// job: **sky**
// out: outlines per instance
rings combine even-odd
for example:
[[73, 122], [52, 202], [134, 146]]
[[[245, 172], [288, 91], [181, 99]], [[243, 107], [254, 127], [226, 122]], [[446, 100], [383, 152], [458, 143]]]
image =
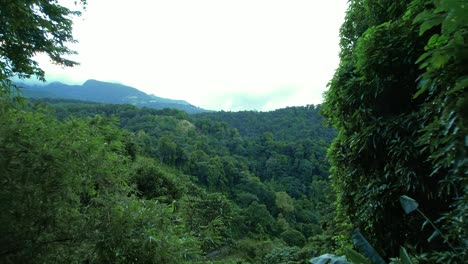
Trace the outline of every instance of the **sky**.
[[[339, 63], [339, 29], [344, 20], [347, 0], [166, 0], [88, 0], [88, 4], [82, 16], [74, 19], [74, 36], [78, 43], [69, 46], [79, 53], [69, 58], [80, 62], [79, 66], [68, 68], [52, 65], [46, 57], [40, 55], [36, 58], [46, 73], [47, 82], [59, 81], [71, 84], [80, 84], [89, 79], [121, 83], [160, 97], [185, 100], [192, 104], [206, 109], [231, 111], [248, 110], [267, 111], [285, 107], [321, 103], [324, 91]], [[58, 2], [68, 5], [71, 0], [61, 0]]]

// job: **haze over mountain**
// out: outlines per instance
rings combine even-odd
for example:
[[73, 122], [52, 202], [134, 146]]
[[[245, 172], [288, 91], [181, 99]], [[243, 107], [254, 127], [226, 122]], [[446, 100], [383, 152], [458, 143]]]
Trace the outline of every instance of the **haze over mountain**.
[[205, 112], [206, 110], [195, 106], [183, 100], [176, 100], [159, 97], [152, 94], [147, 94], [133, 87], [115, 83], [104, 82], [95, 80], [89, 80], [80, 85], [70, 85], [59, 82], [55, 82], [44, 85], [35, 85], [23, 83], [18, 84], [23, 92], [24, 96], [31, 98], [57, 98], [72, 99], [104, 103], [121, 104], [130, 104], [142, 107], [155, 108], [153, 109], [173, 108], [182, 110], [188, 113], [194, 113]]

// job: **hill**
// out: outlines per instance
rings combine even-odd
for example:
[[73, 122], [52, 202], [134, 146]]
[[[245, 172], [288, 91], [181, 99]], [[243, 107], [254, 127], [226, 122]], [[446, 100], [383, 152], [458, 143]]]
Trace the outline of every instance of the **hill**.
[[104, 82], [93, 80], [89, 80], [81, 85], [70, 85], [58, 82], [55, 82], [44, 85], [31, 85], [24, 83], [17, 84], [23, 92], [24, 96], [31, 98], [59, 98], [98, 102], [102, 103], [121, 104], [130, 104], [141, 107], [146, 107], [156, 109], [172, 108], [181, 110], [191, 114], [194, 113], [206, 112], [207, 111], [182, 100], [176, 100], [159, 97], [153, 95], [149, 95], [133, 87], [115, 83]]
[[302, 107], [289, 107], [267, 112], [250, 111], [230, 112], [221, 111], [217, 112], [201, 113], [194, 116], [197, 118], [207, 118], [215, 121], [227, 123], [230, 126], [237, 129], [239, 133], [248, 138], [253, 139], [263, 135], [265, 133], [272, 133], [275, 139], [289, 142], [297, 140], [299, 135], [302, 139], [311, 138], [323, 140], [329, 144], [336, 135], [335, 131], [328, 127], [324, 126], [324, 118], [320, 113], [321, 109], [321, 105], [309, 105]]
[[[0, 167], [12, 179], [3, 185], [4, 208], [12, 208], [0, 228], [3, 245], [2, 252], [13, 252], [0, 257], [0, 262], [8, 258], [20, 263], [27, 263], [27, 242], [65, 236], [74, 238], [74, 244], [59, 244], [45, 247], [40, 243], [31, 243], [47, 263], [65, 250], [64, 257], [81, 260], [105, 258], [105, 263], [127, 263], [128, 259], [151, 263], [303, 263], [313, 255], [328, 252], [335, 247], [332, 237], [336, 229], [333, 224], [335, 195], [328, 179], [329, 163], [324, 159], [333, 129], [323, 127], [318, 107], [291, 107], [270, 112], [245, 112], [237, 113], [215, 112], [209, 115], [198, 114], [190, 115], [180, 110], [140, 108], [129, 104], [107, 104], [71, 99], [50, 98], [30, 101], [17, 107], [23, 111], [6, 111], [0, 118], [0, 134], [9, 136], [0, 138], [0, 156], [7, 160]], [[50, 229], [28, 233], [33, 223], [44, 219], [53, 225]], [[74, 253], [78, 250], [97, 249], [90, 256]], [[115, 251], [123, 252], [123, 256], [116, 256]], [[44, 202], [42, 197], [55, 197]], [[16, 215], [28, 215], [21, 218]]]

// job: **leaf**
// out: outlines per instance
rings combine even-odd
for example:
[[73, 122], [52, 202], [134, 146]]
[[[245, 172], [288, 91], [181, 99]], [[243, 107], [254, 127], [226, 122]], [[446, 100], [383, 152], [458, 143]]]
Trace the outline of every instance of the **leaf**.
[[458, 25], [457, 17], [456, 17], [454, 12], [450, 12], [445, 19], [442, 24], [442, 33], [445, 35], [449, 35], [455, 31]]
[[459, 46], [463, 46], [465, 44], [463, 34], [462, 36], [462, 32], [461, 30], [456, 32], [455, 31], [454, 38], [454, 44]]
[[419, 33], [420, 37], [422, 35], [428, 30], [442, 23], [443, 19], [441, 16], [436, 16], [426, 20], [421, 24]]
[[442, 36], [438, 34], [434, 34], [429, 40], [424, 49], [425, 50], [427, 51], [431, 49], [440, 47], [446, 44], [448, 44], [447, 43], [449, 39], [447, 36], [442, 35]]
[[403, 264], [413, 264], [409, 255], [404, 247], [400, 247], [400, 258]]
[[440, 52], [434, 52], [432, 58], [432, 64], [435, 69], [439, 69], [442, 67], [449, 61], [450, 57], [451, 56], [447, 56], [447, 55]]
[[[450, 131], [453, 125], [457, 119], [457, 116], [456, 116], [452, 118], [451, 119], [449, 115], [450, 120], [447, 122], [445, 131], [444, 132], [444, 136], [448, 135], [448, 134]], [[454, 111], [451, 112], [454, 113]]]
[[468, 76], [462, 76], [464, 77], [459, 78], [455, 84], [454, 88], [449, 91], [448, 93], [449, 95], [457, 92], [464, 89], [468, 86]]
[[429, 222], [429, 221], [427, 218], [422, 225], [421, 230], [422, 231], [423, 231], [425, 227]]
[[350, 261], [355, 264], [371, 264], [370, 260], [366, 258], [366, 257], [354, 250], [349, 248], [345, 248], [344, 250], [347, 258]]
[[383, 259], [377, 252], [369, 243], [359, 231], [355, 231], [352, 235], [353, 244], [366, 256], [370, 259], [372, 263], [379, 264], [385, 264], [385, 262]]
[[440, 235], [440, 232], [437, 230], [435, 230], [432, 234], [427, 240], [429, 242], [433, 241], [432, 240]]
[[418, 64], [423, 61], [428, 57], [432, 55], [432, 52], [427, 52], [425, 53], [419, 57], [415, 63]]
[[401, 195], [399, 200], [402, 207], [406, 214], [409, 214], [414, 211], [418, 208], [418, 202], [413, 199], [405, 195]]
[[345, 257], [341, 256], [341, 257], [331, 254], [325, 254], [318, 257], [312, 258], [310, 261], [311, 264], [350, 264], [346, 259]]
[[414, 94], [413, 99], [417, 98], [419, 96], [427, 90], [429, 86], [429, 81], [427, 80], [423, 80], [418, 83], [418, 88], [419, 88], [415, 95]]
[[437, 42], [437, 41], [440, 36], [439, 34], [436, 34], [432, 35], [430, 39], [429, 39], [425, 48], [425, 50], [427, 50], [431, 48], [432, 47], [434, 47]]
[[426, 10], [422, 12], [417, 15], [414, 20], [414, 23], [419, 23], [423, 21], [428, 19], [429, 18], [433, 15], [431, 11]]

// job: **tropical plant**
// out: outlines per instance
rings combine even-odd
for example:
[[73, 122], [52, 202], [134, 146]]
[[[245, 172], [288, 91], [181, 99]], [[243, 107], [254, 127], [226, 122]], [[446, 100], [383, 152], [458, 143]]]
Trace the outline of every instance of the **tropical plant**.
[[[379, 0], [369, 1], [356, 0], [350, 2], [345, 21], [341, 29], [341, 62], [332, 79], [325, 97], [324, 112], [330, 123], [338, 129], [338, 135], [328, 152], [332, 165], [332, 177], [338, 196], [337, 220], [343, 228], [341, 236], [353, 228], [359, 228], [386, 258], [398, 254], [400, 245], [415, 245], [418, 252], [430, 251], [430, 261], [462, 261], [466, 256], [464, 250], [467, 231], [459, 219], [466, 217], [467, 186], [466, 181], [467, 164], [466, 159], [467, 111], [466, 86], [467, 66], [467, 26], [465, 6], [459, 1], [426, 0], [390, 1]], [[409, 218], [403, 213], [396, 202], [402, 194], [407, 194], [424, 204], [429, 218], [439, 219], [442, 229], [458, 253], [453, 253], [448, 244], [439, 240], [423, 241], [419, 239], [421, 232], [429, 237], [431, 233], [427, 229], [420, 231], [420, 218]]]

